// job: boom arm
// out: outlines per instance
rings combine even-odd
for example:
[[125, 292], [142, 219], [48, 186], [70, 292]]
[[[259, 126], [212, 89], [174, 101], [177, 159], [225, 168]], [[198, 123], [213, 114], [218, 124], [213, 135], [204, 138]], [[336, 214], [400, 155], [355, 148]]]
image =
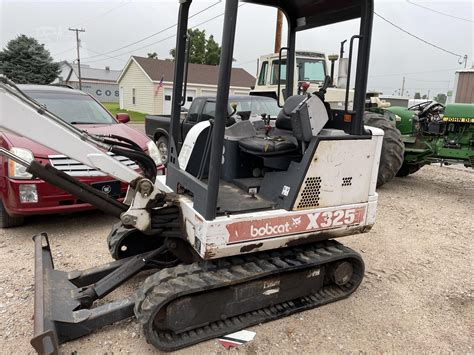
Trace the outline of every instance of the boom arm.
[[92, 139], [88, 134], [65, 122], [14, 88], [14, 84], [4, 77], [0, 77], [0, 127], [16, 134], [27, 138], [76, 160], [86, 165], [101, 171], [117, 179], [127, 183], [142, 177], [139, 173], [121, 163], [101, 150], [96, 146], [102, 146], [102, 148], [109, 149], [110, 145], [102, 144]]
[[130, 185], [124, 202], [130, 206], [123, 204], [57, 170], [51, 166], [43, 166], [36, 161], [26, 162], [1, 147], [0, 153], [26, 166], [28, 171], [48, 182], [76, 195], [106, 212], [121, 218], [123, 224], [127, 226], [133, 226], [142, 231], [149, 230], [151, 223], [150, 213], [147, 208], [149, 201], [165, 194], [158, 189], [154, 188], [153, 182], [105, 153], [99, 147], [111, 151], [115, 145], [103, 143], [100, 139], [67, 123], [44, 108], [26, 95], [4, 76], [0, 76], [0, 129], [5, 129], [59, 152], [86, 165], [97, 169]]

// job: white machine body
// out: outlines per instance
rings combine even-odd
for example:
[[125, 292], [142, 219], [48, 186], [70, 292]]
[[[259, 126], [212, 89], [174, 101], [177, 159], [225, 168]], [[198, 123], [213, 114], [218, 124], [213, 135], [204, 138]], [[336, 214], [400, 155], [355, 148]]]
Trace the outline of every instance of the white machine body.
[[[371, 229], [375, 222], [378, 195], [375, 191], [384, 131], [373, 127], [365, 127], [372, 132], [372, 139], [342, 140], [322, 140], [318, 146], [299, 192], [293, 211], [282, 209], [220, 216], [211, 221], [207, 221], [193, 207], [193, 199], [180, 195], [180, 205], [184, 221], [186, 237], [189, 242], [203, 259], [211, 259], [249, 252], [268, 250], [288, 246], [303, 238], [317, 238], [319, 234], [328, 237], [338, 237], [363, 233]], [[166, 192], [173, 192], [166, 184], [166, 176], [157, 176], [156, 187]], [[323, 129], [320, 134], [333, 137], [346, 135], [343, 131]]]

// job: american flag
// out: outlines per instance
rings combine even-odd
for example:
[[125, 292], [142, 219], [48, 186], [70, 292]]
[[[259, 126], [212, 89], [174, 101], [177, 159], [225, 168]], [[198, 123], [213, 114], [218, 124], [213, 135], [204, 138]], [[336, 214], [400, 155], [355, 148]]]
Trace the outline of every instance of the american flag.
[[156, 88], [155, 91], [155, 96], [157, 96], [160, 90], [163, 86], [164, 77], [162, 74], [162, 76], [159, 83]]

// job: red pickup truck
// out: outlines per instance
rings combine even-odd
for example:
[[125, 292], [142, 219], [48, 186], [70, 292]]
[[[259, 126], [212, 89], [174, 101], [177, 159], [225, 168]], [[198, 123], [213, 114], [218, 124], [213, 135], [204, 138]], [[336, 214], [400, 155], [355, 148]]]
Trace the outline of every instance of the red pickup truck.
[[[92, 206], [63, 191], [32, 176], [26, 172], [24, 167], [2, 156], [0, 160], [0, 227], [4, 228], [17, 226], [23, 224], [25, 215], [44, 214], [62, 213], [92, 209]], [[101, 134], [113, 134], [125, 137], [134, 141], [148, 153], [157, 163], [161, 163], [159, 153], [155, 144], [144, 134], [124, 124], [130, 120], [127, 114], [117, 114], [116, 118], [91, 96], [83, 92], [66, 87], [35, 85], [19, 85], [20, 89], [41, 104], [45, 105], [47, 109], [66, 121], [92, 133]], [[124, 197], [127, 189], [127, 185], [79, 162], [23, 137], [4, 131], [0, 131], [0, 146], [12, 151], [26, 160], [36, 159], [42, 163], [49, 163], [58, 169], [119, 199]], [[119, 156], [113, 157], [133, 169], [140, 169], [135, 163], [127, 158]]]

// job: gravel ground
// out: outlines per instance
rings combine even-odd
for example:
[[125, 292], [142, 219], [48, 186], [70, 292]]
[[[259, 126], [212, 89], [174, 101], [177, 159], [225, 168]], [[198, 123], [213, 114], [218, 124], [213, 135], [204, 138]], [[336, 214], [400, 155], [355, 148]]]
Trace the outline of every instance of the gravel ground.
[[[448, 352], [473, 353], [474, 311], [473, 245], [471, 239], [474, 235], [474, 219], [472, 215], [474, 199], [473, 172], [429, 166], [409, 177], [395, 180], [379, 190], [380, 197], [377, 223], [369, 234], [344, 238], [343, 242], [361, 253], [366, 263], [366, 276], [360, 288], [348, 299], [283, 319], [251, 328], [258, 334], [253, 341], [232, 351], [246, 353], [385, 352]], [[33, 352], [28, 340], [32, 335], [33, 293], [33, 250], [32, 235], [45, 230], [49, 233], [57, 269], [69, 270], [85, 268], [110, 261], [105, 240], [107, 234], [114, 219], [97, 212], [64, 216], [34, 217], [24, 227], [0, 231], [0, 353], [23, 353]], [[60, 350], [65, 353], [94, 354], [127, 352], [144, 354], [155, 352], [146, 342], [137, 324], [131, 319], [106, 328], [91, 335], [63, 345]], [[220, 353], [226, 350], [214, 340], [186, 349], [180, 353]], [[134, 285], [129, 283], [124, 289], [132, 290]]]

